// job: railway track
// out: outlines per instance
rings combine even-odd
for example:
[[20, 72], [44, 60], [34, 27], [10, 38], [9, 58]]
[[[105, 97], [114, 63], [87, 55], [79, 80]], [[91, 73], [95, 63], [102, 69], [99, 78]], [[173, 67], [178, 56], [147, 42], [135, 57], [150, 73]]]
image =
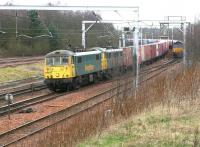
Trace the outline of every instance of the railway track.
[[[15, 87], [15, 89], [7, 90], [6, 92], [0, 93], [0, 100], [4, 100], [5, 95], [8, 93], [10, 93], [14, 95], [15, 96], [17, 96], [30, 93], [36, 91], [37, 91], [48, 88], [44, 85], [43, 81], [40, 81], [36, 83], [31, 83], [26, 85], [18, 86], [20, 87]], [[144, 82], [146, 80], [141, 80], [146, 76], [147, 78], [145, 79], [149, 79], [148, 75], [152, 73], [154, 77], [155, 76], [159, 74], [166, 70], [167, 67], [172, 63], [177, 62], [176, 60], [172, 59], [172, 60], [164, 61], [162, 65], [162, 63], [158, 65], [149, 67], [147, 68], [142, 69], [140, 75], [140, 81]], [[4, 86], [9, 84], [14, 85], [18, 84], [20, 82], [25, 82], [22, 80], [18, 80], [20, 81], [17, 81], [5, 84]], [[41, 79], [41, 77], [36, 77], [37, 79]], [[156, 74], [154, 75], [153, 73], [155, 73]], [[154, 72], [158, 72], [156, 73]], [[152, 78], [151, 76], [150, 78]], [[111, 80], [110, 82], [112, 82]]]
[[33, 83], [41, 81], [42, 81], [45, 79], [41, 76], [34, 76], [32, 77], [19, 80], [11, 81], [0, 83], [0, 91], [5, 90], [11, 88], [18, 87], [19, 85]]
[[[0, 135], [0, 143], [3, 147], [11, 145], [13, 145], [18, 142], [22, 141], [29, 137], [41, 132], [51, 127], [56, 125], [61, 122], [71, 118], [72, 117], [95, 106], [112, 98], [118, 94], [122, 94], [125, 90], [119, 90], [122, 86], [126, 85], [126, 86], [125, 92], [128, 92], [132, 88], [133, 79], [128, 81], [128, 83], [123, 83], [119, 85], [113, 87], [105, 91], [100, 93], [95, 96], [91, 97], [86, 100], [80, 102], [69, 107], [67, 107], [61, 110], [48, 115], [36, 120], [32, 121], [13, 129], [8, 131], [1, 134]], [[175, 60], [167, 63], [161, 66], [161, 65], [156, 67], [156, 70], [149, 70], [149, 72], [145, 72], [145, 74], [143, 74], [143, 77], [147, 77], [146, 78], [139, 82], [141, 84], [157, 76], [161, 73], [167, 70], [168, 67], [178, 63], [180, 62], [179, 60]]]
[[[4, 92], [0, 93], [0, 100], [4, 100], [5, 95], [8, 93], [10, 93], [14, 95], [14, 96], [18, 96], [24, 94], [25, 94], [36, 91], [37, 91], [48, 88], [44, 84], [41, 77], [36, 77], [35, 79], [40, 80], [42, 80], [35, 83], [31, 83], [20, 86], [13, 88], [12, 88], [8, 90], [4, 90]], [[149, 75], [155, 73], [155, 74], [155, 76], [160, 73], [161, 73], [166, 70], [167, 67], [171, 64], [176, 63], [174, 62], [179, 62], [179, 60], [170, 59], [172, 60], [164, 60], [164, 62], [158, 65], [153, 66], [145, 68], [144, 68], [141, 70], [139, 80], [142, 81], [143, 81], [144, 77]], [[27, 80], [18, 80], [20, 81], [9, 82], [0, 87], [5, 87], [6, 85], [10, 85], [14, 86], [22, 82], [24, 82]], [[32, 81], [33, 79], [26, 79]], [[159, 71], [162, 70], [162, 72]], [[145, 78], [148, 79], [150, 78]], [[158, 72], [156, 73], [154, 72]]]
[[21, 58], [5, 58], [0, 60], [0, 68], [7, 67], [11, 66], [11, 67], [19, 65], [28, 64], [39, 62], [43, 60], [43, 57], [25, 57]]
[[[0, 142], [2, 147], [12, 145], [19, 141], [27, 138], [46, 129], [63, 121], [70, 118], [79, 113], [87, 110], [92, 107], [101, 103], [109, 99], [110, 99], [118, 94], [120, 94], [124, 91], [117, 91], [118, 88], [122, 86], [123, 85], [119, 85], [112, 88], [96, 95], [96, 96], [88, 98], [88, 99], [76, 104], [69, 107], [67, 107], [59, 111], [46, 116], [18, 127], [16, 128], [1, 134], [0, 135]], [[129, 84], [132, 84], [132, 81], [129, 81]], [[112, 94], [109, 93], [112, 91]], [[107, 93], [106, 97], [105, 94], [105, 93]], [[123, 83], [126, 84], [127, 86], [127, 83]]]
[[[53, 92], [43, 95], [31, 98], [26, 99], [15, 103], [10, 105], [10, 112], [12, 113], [24, 108], [28, 107], [32, 105], [34, 105], [47, 101], [57, 98], [57, 97], [72, 93], [75, 91], [67, 91], [69, 92], [65, 92], [58, 94], [54, 92]], [[5, 106], [0, 107], [0, 116], [2, 116], [8, 113], [9, 111], [9, 107], [4, 105]], [[118, 78], [116, 78], [111, 80], [105, 81], [103, 81], [96, 84], [103, 84], [110, 83], [114, 82], [118, 80]], [[15, 95], [20, 94], [29, 93], [31, 89], [28, 89], [27, 92], [24, 88], [23, 91], [16, 91], [18, 92], [13, 94]], [[86, 89], [91, 86], [93, 85], [87, 85], [83, 87], [79, 90], [83, 90]], [[5, 94], [1, 97], [4, 98]], [[126, 75], [129, 76], [131, 75]], [[38, 86], [37, 88], [39, 88]], [[39, 90], [41, 90], [40, 88]], [[46, 86], [45, 87], [46, 89]]]
[[179, 59], [173, 59], [171, 60], [170, 60], [164, 63], [159, 65], [153, 66], [144, 70], [143, 69], [141, 73], [140, 74], [140, 78], [139, 76], [140, 81], [139, 84], [140, 84], [149, 80], [159, 75], [168, 69], [168, 67], [172, 66], [173, 65], [181, 62], [183, 60]]
[[[57, 98], [57, 97], [65, 95], [67, 93], [63, 93], [57, 94], [59, 93], [52, 93], [54, 92], [43, 95], [34, 97], [27, 99], [14, 103], [10, 105], [10, 112], [12, 113], [27, 107], [41, 103], [47, 101]], [[9, 107], [7, 106], [4, 106], [0, 107], [0, 116], [1, 116], [5, 115], [9, 113]]]
[[29, 93], [36, 91], [43, 90], [41, 89], [45, 89], [47, 88], [45, 84], [43, 83], [43, 79], [42, 81], [34, 82], [35, 83], [30, 83], [19, 86], [12, 88], [14, 87], [7, 89], [3, 90], [0, 94], [0, 100], [4, 100], [5, 95], [8, 93], [13, 94], [15, 96], [16, 96]]
[[152, 64], [154, 65], [149, 65], [146, 67], [141, 68], [140, 74], [147, 73], [151, 70], [158, 68], [161, 66], [166, 65], [164, 64], [169, 64], [175, 60], [173, 59], [167, 59], [163, 60], [160, 61], [160, 62], [154, 64], [156, 65]]

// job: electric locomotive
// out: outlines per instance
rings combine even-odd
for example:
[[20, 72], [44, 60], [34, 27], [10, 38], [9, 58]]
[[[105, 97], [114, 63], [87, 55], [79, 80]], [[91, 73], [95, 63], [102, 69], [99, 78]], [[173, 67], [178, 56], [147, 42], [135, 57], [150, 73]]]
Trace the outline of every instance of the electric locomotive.
[[84, 84], [90, 82], [95, 82], [95, 80], [101, 80], [101, 79], [106, 77], [113, 72], [112, 71], [112, 70], [123, 65], [122, 49], [110, 49], [108, 50], [100, 48], [95, 48], [91, 51], [81, 52], [74, 52], [66, 50], [57, 50], [47, 54], [45, 57], [45, 61], [44, 74], [45, 82], [49, 89], [56, 91], [57, 89], [61, 89], [66, 90], [66, 89], [77, 88], [82, 84]]

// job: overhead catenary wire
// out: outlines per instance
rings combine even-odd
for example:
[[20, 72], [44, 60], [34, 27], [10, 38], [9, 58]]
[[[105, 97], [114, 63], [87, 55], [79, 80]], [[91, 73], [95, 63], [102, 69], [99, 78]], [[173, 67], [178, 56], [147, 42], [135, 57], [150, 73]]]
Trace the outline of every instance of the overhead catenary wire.
[[46, 29], [48, 32], [48, 34], [46, 34], [35, 36], [31, 36], [24, 34], [19, 34], [18, 29], [18, 16], [16, 11], [16, 38], [24, 37], [27, 38], [31, 39], [34, 38], [48, 37], [52, 38], [53, 37], [51, 32], [50, 32], [46, 26], [43, 22], [44, 21], [41, 21], [46, 28]]
[[[122, 16], [117, 10], [113, 11], [118, 14], [123, 20], [125, 18], [123, 17]], [[133, 25], [129, 24], [131, 23], [127, 21], [126, 23], [130, 26], [129, 27], [133, 28]]]
[[[102, 25], [106, 30], [112, 37], [113, 38], [115, 38], [116, 34], [115, 36], [109, 29], [108, 26], [103, 23], [102, 24]], [[101, 20], [98, 15], [97, 16], [93, 10], [93, 14], [97, 19], [97, 21], [101, 22]]]

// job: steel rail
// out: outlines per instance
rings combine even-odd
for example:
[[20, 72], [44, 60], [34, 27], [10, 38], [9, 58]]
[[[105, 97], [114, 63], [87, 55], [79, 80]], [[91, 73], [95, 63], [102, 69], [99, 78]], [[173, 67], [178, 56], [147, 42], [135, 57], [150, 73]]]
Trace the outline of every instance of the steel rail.
[[43, 57], [39, 57], [35, 58], [37, 57], [33, 58], [29, 57], [31, 58], [27, 58], [23, 59], [24, 58], [20, 59], [13, 59], [9, 60], [11, 59], [6, 59], [0, 60], [0, 64], [11, 63], [22, 62], [33, 61], [37, 60], [36, 61], [40, 60], [38, 61], [43, 60]]
[[35, 76], [31, 77], [23, 79], [16, 80], [12, 81], [4, 82], [0, 83], [0, 88], [10, 87], [13, 86], [17, 86], [15, 85], [20, 84], [25, 83], [23, 84], [29, 83], [35, 81], [40, 81], [44, 79], [42, 76]]
[[141, 70], [144, 71], [139, 74], [141, 75], [148, 74], [158, 70], [165, 67], [166, 66], [170, 65], [172, 63], [177, 61], [177, 59], [172, 59], [174, 60], [171, 60], [163, 64], [158, 65], [148, 69], [144, 70], [145, 71]]
[[[172, 62], [172, 63], [162, 67], [157, 70], [154, 71], [158, 71], [160, 72], [156, 73], [149, 77], [144, 80], [140, 81], [139, 83], [140, 85], [145, 82], [150, 80], [156, 77], [165, 71], [169, 69], [166, 69], [169, 67], [167, 66], [172, 66], [173, 65], [181, 62], [181, 60], [174, 60], [174, 62]], [[162, 68], [163, 70], [161, 70]], [[163, 69], [163, 68], [164, 68], [165, 69]], [[162, 71], [159, 71], [160, 70]]]
[[43, 60], [43, 58], [41, 57], [36, 57], [38, 58], [34, 57], [36, 58], [32, 58], [20, 59], [16, 59], [8, 60], [10, 59], [5, 60], [7, 59], [0, 60], [0, 68], [8, 67], [12, 66], [16, 66], [26, 64], [30, 64], [39, 62]]
[[[28, 93], [33, 92], [33, 89], [31, 88], [26, 88], [28, 89], [24, 89], [16, 91], [13, 93], [12, 93], [14, 96]], [[30, 103], [28, 102], [29, 100], [30, 99], [25, 99], [27, 100], [20, 101], [20, 104], [18, 104], [19, 102], [10, 105], [12, 109], [12, 107], [18, 106], [18, 107], [17, 108], [16, 110], [18, 110], [22, 108], [24, 108], [22, 107], [24, 106], [20, 107], [17, 105], [19, 105], [23, 103]], [[3, 106], [1, 107], [0, 108], [0, 116], [6, 114], [8, 110], [6, 111], [3, 110], [9, 107], [7, 106]], [[40, 90], [47, 87], [45, 86], [47, 85], [39, 85], [39, 87], [34, 87], [34, 91]], [[114, 78], [114, 79], [107, 81], [103, 81], [103, 84], [110, 83], [114, 82], [118, 80], [118, 78]], [[93, 85], [87, 85], [83, 87], [82, 86], [81, 90], [87, 89], [89, 87]], [[0, 99], [1, 100], [3, 100], [6, 93], [2, 94], [0, 96], [3, 99]], [[68, 91], [70, 92], [65, 92], [65, 94], [69, 94], [75, 91]], [[101, 82], [99, 83], [95, 83], [97, 84], [101, 84]], [[38, 97], [36, 97], [32, 98], [34, 99]], [[15, 108], [13, 111], [10, 112], [14, 112]], [[128, 76], [130, 75], [125, 75]], [[31, 97], [30, 100], [32, 99]], [[39, 103], [34, 103], [37, 104]], [[39, 97], [41, 96], [37, 96]], [[27, 105], [26, 107], [28, 107]], [[1, 112], [2, 111], [4, 112]]]
[[[140, 70], [142, 71], [146, 71], [150, 70], [154, 68], [156, 68], [171, 61], [175, 59], [169, 59], [165, 60], [162, 61], [161, 59], [161, 61], [163, 62], [157, 65], [155, 65], [144, 67]], [[141, 73], [141, 72], [140, 71], [140, 73]]]
[[[34, 121], [28, 123], [6, 132], [2, 134], [0, 134], [0, 140], [3, 140], [8, 139], [10, 133], [13, 137], [13, 134], [16, 134], [16, 131], [20, 131], [20, 129], [25, 129], [25, 127], [28, 127], [34, 124], [35, 123], [40, 123], [40, 121], [42, 121], [46, 119], [50, 119], [52, 120], [55, 121], [55, 122], [47, 126], [43, 126], [43, 127], [23, 136], [16, 140], [14, 140], [11, 142], [7, 143], [1, 146], [7, 146], [16, 143], [16, 142], [26, 138], [39, 132], [43, 130], [64, 120], [73, 116], [74, 115], [76, 115], [81, 112], [93, 107], [94, 106], [99, 104], [106, 100], [110, 99], [111, 97], [109, 94], [108, 97], [99, 97], [107, 93], [112, 92], [112, 94], [113, 94], [113, 90], [115, 90], [121, 87], [123, 85], [121, 84], [122, 85], [116, 86], [98, 94], [95, 96], [91, 97], [88, 99], [76, 104], [61, 110], [49, 115], [43, 117]], [[62, 114], [60, 113], [65, 113], [63, 114], [65, 117], [57, 121], [54, 119], [52, 119], [50, 118], [54, 118], [56, 116], [58, 119], [58, 115]], [[120, 94], [124, 91], [119, 91], [121, 92], [115, 92], [115, 94], [111, 96], [113, 97], [115, 95]], [[132, 80], [128, 82], [131, 84], [132, 84]], [[127, 85], [127, 83], [122, 84], [124, 85]], [[4, 137], [5, 137], [5, 139], [1, 139]], [[40, 125], [35, 125], [38, 126], [42, 126]], [[66, 113], [68, 114], [65, 114]], [[26, 129], [27, 131], [27, 128]]]
[[[57, 94], [55, 93], [51, 93], [47, 94], [31, 98], [20, 101], [10, 105], [10, 112], [12, 113], [24, 108], [34, 105], [47, 101], [57, 98], [57, 97], [65, 95], [66, 93]], [[8, 114], [9, 112], [8, 106], [3, 106], [1, 107], [0, 108], [0, 116], [2, 116]]]
[[11, 89], [10, 92], [8, 89], [7, 91], [5, 90], [7, 92], [0, 93], [0, 100], [4, 100], [4, 97], [7, 93], [14, 94], [12, 95], [16, 96], [32, 92], [37, 91], [44, 89], [48, 88], [47, 87], [43, 82], [38, 83], [40, 84], [36, 83], [38, 84], [34, 84], [30, 83], [32, 84], [23, 85], [19, 87], [18, 86], [16, 91], [16, 88]]

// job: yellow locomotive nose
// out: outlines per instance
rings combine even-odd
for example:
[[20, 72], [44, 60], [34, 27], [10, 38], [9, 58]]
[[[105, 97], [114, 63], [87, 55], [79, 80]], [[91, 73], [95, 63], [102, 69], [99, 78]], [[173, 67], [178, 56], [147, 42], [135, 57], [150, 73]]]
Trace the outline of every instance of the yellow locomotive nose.
[[174, 57], [179, 57], [179, 58], [183, 57], [183, 48], [173, 48], [173, 51], [172, 52]]
[[46, 71], [45, 69], [46, 72], [44, 73], [45, 77], [49, 78], [47, 77], [49, 77], [57, 79], [62, 78], [64, 77], [62, 76], [67, 74], [66, 73], [70, 72], [67, 70], [68, 69], [64, 67], [67, 66], [66, 64], [63, 68], [63, 66], [58, 66], [46, 67]]
[[59, 77], [59, 73], [56, 73], [56, 77]]
[[174, 57], [179, 57], [179, 58], [183, 57], [183, 52], [184, 48], [183, 47], [183, 43], [179, 41], [176, 41], [175, 43], [174, 41], [173, 48], [172, 52]]
[[47, 57], [46, 56], [45, 60], [44, 77], [47, 78], [56, 79], [71, 78], [75, 76], [75, 70], [74, 65], [72, 59], [72, 57], [70, 56], [58, 56], [57, 54], [55, 57], [53, 53], [53, 56]]
[[173, 48], [173, 53], [178, 53], [178, 54], [182, 52], [183, 52], [183, 48]]

